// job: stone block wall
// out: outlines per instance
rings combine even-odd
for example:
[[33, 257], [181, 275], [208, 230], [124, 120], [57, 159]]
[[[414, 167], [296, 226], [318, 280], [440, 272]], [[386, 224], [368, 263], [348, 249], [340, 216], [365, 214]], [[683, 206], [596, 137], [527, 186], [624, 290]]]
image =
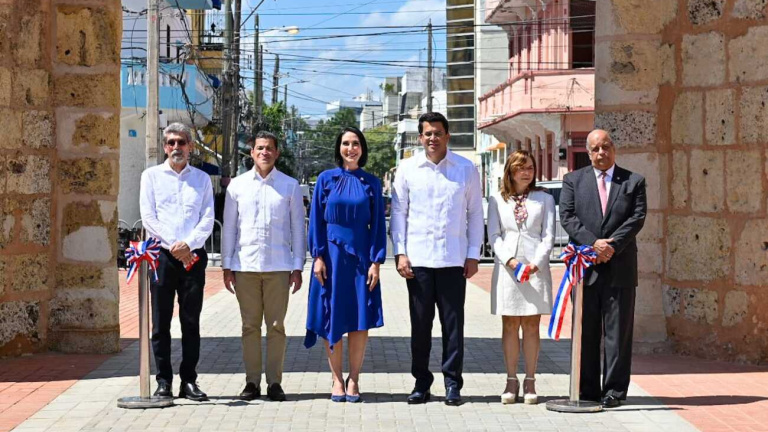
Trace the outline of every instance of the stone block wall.
[[119, 349], [118, 286], [116, 267], [116, 220], [119, 148], [121, 2], [116, 0], [0, 0], [0, 123], [3, 136], [0, 142], [0, 356], [51, 349], [67, 352], [114, 352]]
[[618, 163], [645, 175], [648, 183], [649, 214], [639, 247], [641, 278], [637, 301], [636, 339], [648, 342], [670, 340], [678, 352], [719, 359], [755, 362], [768, 361], [768, 219], [768, 66], [768, 0], [598, 0], [596, 46], [596, 124], [620, 138]]

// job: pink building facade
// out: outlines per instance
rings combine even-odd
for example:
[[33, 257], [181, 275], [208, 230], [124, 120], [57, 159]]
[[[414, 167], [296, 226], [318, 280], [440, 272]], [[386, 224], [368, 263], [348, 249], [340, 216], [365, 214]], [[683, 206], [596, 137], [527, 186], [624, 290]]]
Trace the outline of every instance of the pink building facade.
[[585, 140], [594, 123], [594, 46], [595, 2], [586, 0], [485, 0], [485, 23], [499, 26], [506, 31], [508, 39], [508, 55], [506, 61], [497, 61], [484, 67], [507, 67], [508, 79], [479, 97], [478, 130], [485, 135], [482, 147], [488, 193], [497, 187], [506, 156], [517, 149], [526, 149], [534, 153], [539, 170], [539, 180], [561, 179], [564, 174], [589, 163], [586, 153]]

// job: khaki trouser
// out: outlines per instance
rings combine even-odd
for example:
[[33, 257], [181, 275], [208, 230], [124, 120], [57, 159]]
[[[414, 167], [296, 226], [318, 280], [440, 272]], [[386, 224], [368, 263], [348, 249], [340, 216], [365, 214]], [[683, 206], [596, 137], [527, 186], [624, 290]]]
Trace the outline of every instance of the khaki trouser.
[[236, 296], [239, 304], [242, 320], [242, 349], [246, 372], [246, 382], [251, 382], [259, 386], [261, 379], [262, 363], [261, 334], [262, 320], [266, 321], [267, 357], [265, 373], [267, 385], [274, 383], [281, 383], [286, 346], [286, 336], [284, 323], [289, 299], [289, 280], [290, 272], [286, 271], [279, 272], [235, 272], [236, 284]]

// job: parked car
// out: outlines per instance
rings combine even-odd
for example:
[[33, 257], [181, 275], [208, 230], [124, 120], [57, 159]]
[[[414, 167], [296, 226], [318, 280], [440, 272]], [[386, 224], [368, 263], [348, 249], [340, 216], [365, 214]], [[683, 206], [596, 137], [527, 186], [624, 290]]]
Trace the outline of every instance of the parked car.
[[569, 239], [568, 235], [562, 227], [560, 223], [559, 205], [561, 190], [562, 192], [562, 181], [559, 180], [555, 181], [537, 181], [536, 185], [542, 187], [553, 196], [556, 206], [556, 217], [555, 238], [554, 242], [556, 246], [563, 246], [567, 244]]

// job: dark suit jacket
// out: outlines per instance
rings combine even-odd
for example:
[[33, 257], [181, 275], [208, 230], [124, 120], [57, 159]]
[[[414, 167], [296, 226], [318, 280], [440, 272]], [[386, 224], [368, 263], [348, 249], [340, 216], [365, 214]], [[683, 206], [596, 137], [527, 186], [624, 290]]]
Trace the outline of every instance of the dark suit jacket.
[[613, 245], [615, 252], [610, 262], [592, 266], [585, 275], [585, 285], [597, 284], [598, 279], [615, 287], [637, 287], [637, 251], [636, 236], [643, 226], [647, 210], [645, 178], [616, 165], [611, 184], [605, 218], [602, 214], [596, 176], [591, 165], [568, 174], [564, 177], [559, 206], [561, 224], [570, 237], [571, 241], [578, 245], [592, 245], [598, 239], [614, 239]]

